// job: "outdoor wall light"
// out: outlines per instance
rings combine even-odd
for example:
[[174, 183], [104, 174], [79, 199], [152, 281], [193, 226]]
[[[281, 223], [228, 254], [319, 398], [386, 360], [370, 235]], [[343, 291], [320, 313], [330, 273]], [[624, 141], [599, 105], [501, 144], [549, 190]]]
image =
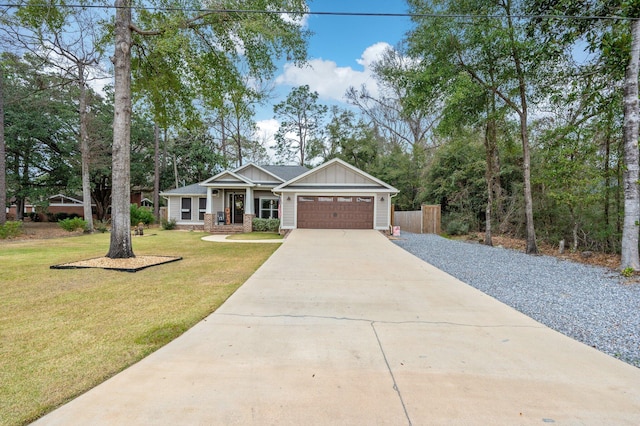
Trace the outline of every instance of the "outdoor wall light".
[[288, 195], [287, 200], [287, 201], [291, 201], [291, 199]]
[[384, 197], [381, 197], [380, 200], [382, 203], [384, 201]]

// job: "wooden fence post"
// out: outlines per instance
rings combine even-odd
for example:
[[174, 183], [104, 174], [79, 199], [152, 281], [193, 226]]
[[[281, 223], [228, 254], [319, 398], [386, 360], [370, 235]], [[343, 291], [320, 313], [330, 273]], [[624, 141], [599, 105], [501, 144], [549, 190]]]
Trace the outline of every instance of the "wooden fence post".
[[421, 205], [422, 213], [422, 233], [441, 234], [441, 205]]

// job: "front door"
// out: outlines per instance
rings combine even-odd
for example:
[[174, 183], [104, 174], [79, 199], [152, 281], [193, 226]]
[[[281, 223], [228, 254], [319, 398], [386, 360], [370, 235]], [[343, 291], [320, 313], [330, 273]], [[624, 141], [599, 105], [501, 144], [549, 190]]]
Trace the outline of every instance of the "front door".
[[232, 224], [242, 224], [244, 216], [244, 202], [245, 194], [240, 194], [232, 193], [229, 197], [230, 212]]

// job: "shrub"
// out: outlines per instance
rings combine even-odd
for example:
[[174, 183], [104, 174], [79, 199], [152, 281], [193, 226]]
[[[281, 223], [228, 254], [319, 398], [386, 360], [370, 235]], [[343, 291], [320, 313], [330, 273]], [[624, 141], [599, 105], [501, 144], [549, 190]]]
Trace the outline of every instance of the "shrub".
[[145, 225], [149, 225], [155, 222], [155, 218], [152, 211], [150, 209], [143, 207], [139, 207], [135, 204], [131, 204], [130, 209], [131, 225], [136, 226], [141, 222], [145, 224]]
[[22, 234], [23, 230], [23, 226], [22, 222], [18, 221], [7, 221], [4, 225], [0, 225], [0, 239], [14, 238]]
[[259, 232], [278, 232], [280, 224], [280, 219], [270, 219], [254, 218], [252, 224], [253, 230]]
[[80, 229], [85, 230], [87, 229], [87, 223], [85, 220], [78, 217], [69, 218], [59, 221], [58, 223], [61, 228], [69, 232], [72, 232]]
[[74, 213], [69, 214], [64, 212], [59, 212], [61, 213], [56, 213], [53, 215], [54, 219], [54, 221], [59, 222], [66, 219], [72, 219], [81, 217], [78, 214]]
[[469, 231], [469, 224], [459, 219], [452, 219], [447, 223], [446, 228], [446, 233], [453, 236], [458, 235], [466, 235]]
[[161, 225], [164, 230], [172, 230], [176, 228], [176, 220], [173, 218], [169, 220], [163, 219], [162, 218]]

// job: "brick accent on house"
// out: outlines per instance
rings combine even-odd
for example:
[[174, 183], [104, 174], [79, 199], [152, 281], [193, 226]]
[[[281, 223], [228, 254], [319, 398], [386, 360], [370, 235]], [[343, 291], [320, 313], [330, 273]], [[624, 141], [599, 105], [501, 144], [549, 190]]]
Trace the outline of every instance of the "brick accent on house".
[[212, 231], [214, 224], [214, 217], [216, 217], [212, 214], [205, 213], [204, 216], [204, 231], [207, 232], [212, 232]]
[[243, 224], [244, 230], [243, 232], [247, 233], [253, 231], [253, 225], [252, 221], [255, 216], [254, 214], [244, 214], [243, 219]]
[[243, 233], [244, 232], [244, 228], [242, 224], [236, 225], [213, 225], [212, 229], [206, 232], [214, 234], [223, 235]]

